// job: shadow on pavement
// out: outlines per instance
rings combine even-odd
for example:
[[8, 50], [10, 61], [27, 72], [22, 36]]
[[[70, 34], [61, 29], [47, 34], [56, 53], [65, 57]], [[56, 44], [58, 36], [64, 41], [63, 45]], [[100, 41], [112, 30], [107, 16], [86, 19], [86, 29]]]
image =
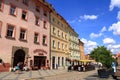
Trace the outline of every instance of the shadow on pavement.
[[97, 74], [94, 74], [89, 76], [83, 79], [87, 80], [113, 80], [115, 79], [103, 78], [99, 78]]
[[94, 74], [89, 76], [83, 79], [88, 80], [120, 80], [120, 77], [117, 77], [117, 79], [113, 79], [111, 75], [110, 74], [109, 78], [99, 78], [97, 74]]

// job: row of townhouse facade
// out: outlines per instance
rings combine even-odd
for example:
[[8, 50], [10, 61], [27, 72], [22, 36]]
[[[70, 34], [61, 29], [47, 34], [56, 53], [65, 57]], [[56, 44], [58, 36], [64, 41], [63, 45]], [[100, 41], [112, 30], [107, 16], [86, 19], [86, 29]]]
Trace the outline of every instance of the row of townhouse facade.
[[58, 14], [52, 6], [52, 5], [48, 3], [44, 0], [0, 0], [0, 63], [8, 63], [12, 68], [14, 67], [20, 62], [24, 64], [27, 64], [29, 68], [35, 68], [35, 67], [39, 69], [54, 69], [57, 67], [62, 68], [63, 66], [67, 66], [69, 63], [69, 59], [72, 60], [79, 60], [80, 58], [79, 36], [74, 30], [66, 21], [63, 17]]

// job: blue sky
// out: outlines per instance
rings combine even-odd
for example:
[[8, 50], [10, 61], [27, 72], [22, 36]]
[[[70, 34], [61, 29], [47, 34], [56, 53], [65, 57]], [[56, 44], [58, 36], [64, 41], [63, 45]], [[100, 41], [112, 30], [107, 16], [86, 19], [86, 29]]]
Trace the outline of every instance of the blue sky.
[[105, 46], [109, 49], [115, 54], [119, 52], [120, 52], [120, 0], [45, 0], [48, 2], [53, 5], [53, 6], [58, 13], [65, 18], [65, 19], [73, 28], [79, 35], [79, 37], [84, 43], [85, 49], [85, 53], [88, 54], [89, 54], [91, 50], [98, 46]]

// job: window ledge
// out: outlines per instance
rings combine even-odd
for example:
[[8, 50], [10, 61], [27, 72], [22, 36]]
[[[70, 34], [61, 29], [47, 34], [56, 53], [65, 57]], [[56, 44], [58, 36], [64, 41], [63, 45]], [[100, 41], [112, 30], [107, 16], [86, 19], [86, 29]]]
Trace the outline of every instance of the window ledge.
[[27, 19], [22, 18], [23, 21], [27, 21]]
[[35, 42], [33, 43], [39, 45], [41, 43], [37, 42]]
[[43, 44], [43, 46], [47, 46], [47, 44]]
[[[8, 36], [4, 36], [8, 39], [15, 40], [15, 37]], [[0, 35], [0, 37], [1, 37], [1, 36]]]
[[53, 49], [55, 49], [57, 48], [53, 46]]
[[23, 39], [19, 39], [20, 41], [27, 42], [27, 40]]
[[39, 24], [35, 24], [37, 26], [41, 26]]
[[16, 14], [9, 14], [12, 16], [16, 17]]

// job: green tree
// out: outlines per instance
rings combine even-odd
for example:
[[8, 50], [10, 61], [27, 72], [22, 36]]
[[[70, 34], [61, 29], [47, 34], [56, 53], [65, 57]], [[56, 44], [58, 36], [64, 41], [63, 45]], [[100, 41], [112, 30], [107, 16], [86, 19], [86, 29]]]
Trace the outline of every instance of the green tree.
[[112, 58], [112, 54], [110, 50], [109, 50], [104, 46], [98, 46], [96, 49], [95, 47], [93, 51], [91, 51], [90, 56], [90, 57], [96, 61], [97, 62], [101, 62], [103, 66], [107, 68], [111, 68], [112, 64], [112, 62], [116, 61], [114, 60], [116, 59]]

